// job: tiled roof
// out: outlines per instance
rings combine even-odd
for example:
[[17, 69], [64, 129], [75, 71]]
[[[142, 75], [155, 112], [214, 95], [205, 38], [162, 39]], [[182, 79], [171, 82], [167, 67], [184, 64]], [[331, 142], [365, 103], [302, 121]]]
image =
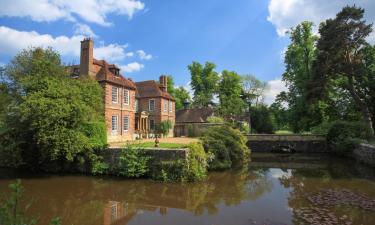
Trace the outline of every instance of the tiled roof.
[[167, 92], [161, 90], [160, 86], [157, 82], [153, 80], [148, 80], [150, 81], [137, 82], [135, 83], [137, 90], [136, 96], [139, 98], [154, 97], [162, 97], [167, 99], [174, 100], [174, 98]]
[[118, 68], [113, 64], [109, 64], [104, 60], [97, 60], [95, 58], [93, 64], [99, 65], [102, 68], [98, 71], [96, 71], [97, 73], [96, 78], [100, 83], [100, 81], [104, 81], [116, 84], [132, 89], [136, 90], [136, 86], [135, 84], [132, 80], [124, 78], [121, 74], [119, 75], [118, 76], [113, 74], [109, 69], [112, 68]]
[[208, 117], [213, 115], [214, 111], [212, 108], [211, 108], [205, 107], [207, 108], [202, 108], [184, 109], [176, 111], [176, 123], [202, 123], [207, 122], [207, 119]]

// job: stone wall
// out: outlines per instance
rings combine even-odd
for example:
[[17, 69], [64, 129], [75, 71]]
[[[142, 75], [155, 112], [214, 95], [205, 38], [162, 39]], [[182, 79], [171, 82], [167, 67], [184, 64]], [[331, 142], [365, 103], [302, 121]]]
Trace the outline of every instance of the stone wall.
[[[165, 161], [169, 161], [186, 160], [188, 155], [188, 149], [176, 149], [154, 148], [148, 148], [150, 149], [146, 149], [146, 154], [150, 156], [152, 161], [151, 164], [153, 164], [153, 162]], [[110, 167], [109, 171], [112, 171], [113, 167], [118, 164], [119, 159], [121, 152], [122, 148], [109, 148], [108, 150], [103, 153], [104, 162], [106, 162]]]
[[358, 161], [364, 163], [373, 167], [375, 167], [375, 147], [374, 145], [364, 144], [360, 144], [353, 152], [353, 157]]
[[326, 140], [324, 136], [314, 135], [285, 135], [263, 134], [258, 134], [254, 135], [247, 135], [248, 141], [247, 145], [249, 146], [252, 152], [286, 152], [309, 153], [324, 153], [329, 152], [327, 147]]

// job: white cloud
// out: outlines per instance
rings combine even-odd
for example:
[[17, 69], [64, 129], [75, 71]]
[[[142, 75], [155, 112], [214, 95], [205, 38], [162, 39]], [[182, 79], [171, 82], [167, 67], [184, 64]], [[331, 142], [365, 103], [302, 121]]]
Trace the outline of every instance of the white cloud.
[[133, 72], [137, 72], [141, 70], [143, 67], [144, 69], [144, 65], [137, 62], [133, 62], [131, 63], [130, 63], [126, 65], [120, 66], [121, 71], [130, 73]]
[[77, 23], [74, 28], [74, 33], [77, 35], [83, 35], [89, 37], [97, 37], [97, 36], [88, 25], [79, 23]]
[[150, 54], [144, 53], [146, 52], [142, 50], [138, 50], [137, 53], [141, 60], [148, 60], [152, 59], [152, 55]]
[[107, 26], [112, 24], [107, 19], [108, 14], [125, 15], [130, 19], [136, 12], [144, 9], [144, 3], [138, 0], [83, 0], [75, 1], [53, 0], [17, 0], [7, 1], [1, 1], [0, 16], [19, 17], [27, 17], [38, 22], [49, 22], [64, 19], [71, 21], [77, 21], [77, 16], [85, 21]]
[[280, 79], [275, 79], [267, 82], [267, 86], [264, 95], [264, 102], [269, 105], [273, 103], [274, 102], [276, 97], [279, 93], [283, 91], [287, 91], [287, 86], [286, 88], [285, 82]]
[[70, 37], [64, 36], [60, 36], [54, 37], [48, 34], [40, 34], [34, 31], [20, 31], [10, 28], [4, 26], [0, 26], [0, 52], [5, 53], [11, 56], [15, 55], [17, 53], [23, 49], [30, 47], [51, 47], [58, 51], [63, 55], [70, 55], [79, 56], [80, 52], [80, 42], [85, 37], [81, 35], [77, 35]]
[[[23, 49], [30, 47], [51, 47], [58, 51], [61, 55], [66, 56], [71, 56], [78, 57], [80, 54], [80, 41], [84, 40], [84, 35], [75, 35], [70, 37], [64, 36], [60, 36], [54, 37], [48, 34], [40, 34], [34, 31], [20, 31], [10, 28], [4, 26], [0, 26], [0, 52], [12, 56], [16, 54]], [[99, 59], [105, 59], [110, 62], [114, 61], [118, 62], [126, 58], [129, 54], [125, 50], [128, 45], [111, 44], [107, 45], [103, 45], [99, 47], [94, 49], [94, 56]]]
[[[311, 21], [315, 23], [315, 32], [321, 22], [329, 18], [333, 18], [344, 6], [357, 4], [356, 5], [365, 8], [365, 17], [368, 22], [375, 22], [375, 1], [365, 0], [329, 0], [331, 1], [323, 0], [270, 0], [268, 7], [269, 14], [267, 20], [274, 25], [279, 36], [285, 36], [285, 32], [303, 21]], [[372, 43], [375, 43], [374, 33], [372, 35]]]
[[127, 56], [125, 57], [130, 57], [134, 56], [134, 52], [129, 52], [125, 54]]
[[109, 62], [114, 61], [118, 62], [119, 61], [123, 60], [124, 58], [128, 56], [125, 50], [127, 47], [127, 45], [110, 44], [106, 46], [102, 46], [94, 49], [94, 57], [98, 59], [104, 59]]

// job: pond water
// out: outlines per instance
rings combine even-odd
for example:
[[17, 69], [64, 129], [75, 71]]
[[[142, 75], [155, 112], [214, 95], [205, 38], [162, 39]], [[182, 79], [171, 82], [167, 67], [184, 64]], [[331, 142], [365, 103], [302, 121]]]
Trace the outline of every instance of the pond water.
[[373, 168], [366, 167], [349, 160], [339, 160], [325, 157], [295, 156], [280, 156], [260, 154], [254, 155], [248, 169], [239, 171], [211, 172], [205, 181], [186, 184], [166, 184], [145, 180], [127, 180], [111, 177], [98, 177], [67, 175], [63, 176], [33, 176], [14, 174], [7, 172], [0, 172], [0, 192], [7, 192], [7, 184], [17, 177], [21, 177], [25, 192], [24, 199], [33, 199], [33, 204], [28, 214], [39, 217], [39, 224], [47, 224], [52, 217], [57, 216], [61, 218], [64, 225], [108, 225], [112, 224], [131, 225], [167, 225], [171, 224], [182, 225], [238, 225], [264, 224], [269, 225], [300, 224], [341, 224], [370, 225], [375, 224], [375, 172]]

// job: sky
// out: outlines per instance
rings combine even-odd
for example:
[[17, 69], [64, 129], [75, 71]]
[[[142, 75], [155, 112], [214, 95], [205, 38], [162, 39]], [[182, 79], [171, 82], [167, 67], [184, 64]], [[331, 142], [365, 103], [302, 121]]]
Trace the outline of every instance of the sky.
[[[286, 31], [304, 20], [312, 21], [316, 24], [315, 33], [320, 22], [333, 17], [343, 6], [356, 4], [366, 10], [366, 21], [375, 22], [375, 0], [238, 0], [234, 1], [220, 0], [87, 0], [74, 1], [53, 0], [0, 0], [0, 65], [6, 65], [21, 50], [28, 47], [49, 46], [60, 52], [65, 64], [79, 64], [80, 42], [85, 37], [92, 37], [94, 41], [94, 58], [104, 59], [119, 66], [123, 75], [136, 81], [156, 79], [162, 74], [169, 74], [174, 77], [175, 85], [189, 87], [190, 76], [187, 66], [193, 61], [204, 63], [208, 61], [215, 63], [219, 72], [225, 69], [235, 71], [240, 74], [254, 74], [258, 79], [269, 82], [264, 101], [269, 104], [280, 91], [286, 90], [285, 84], [280, 80], [284, 70], [283, 55], [289, 43], [289, 38]], [[375, 45], [375, 32], [367, 40]]]

